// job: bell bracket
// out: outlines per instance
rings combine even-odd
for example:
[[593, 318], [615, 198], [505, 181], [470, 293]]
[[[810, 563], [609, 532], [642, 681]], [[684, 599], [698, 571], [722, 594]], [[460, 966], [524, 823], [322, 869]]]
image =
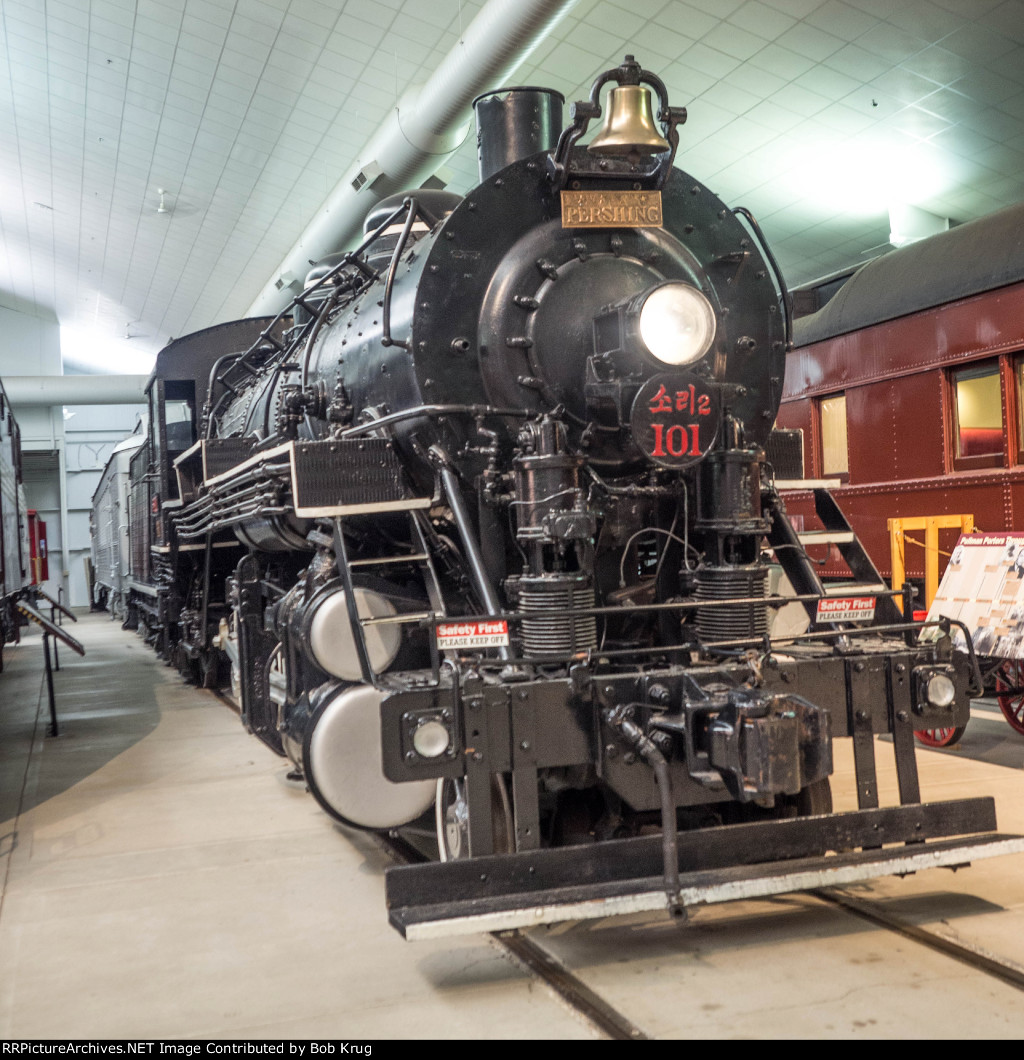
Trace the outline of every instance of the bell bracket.
[[[548, 176], [557, 190], [577, 179], [621, 180], [634, 182], [638, 187], [661, 188], [667, 179], [678, 147], [678, 126], [686, 122], [687, 108], [669, 106], [666, 86], [658, 76], [641, 68], [632, 55], [626, 55], [623, 64], [600, 74], [592, 84], [589, 100], [572, 103], [570, 110], [571, 123], [563, 130], [554, 152], [548, 156]], [[587, 131], [591, 120], [602, 118], [600, 91], [611, 80], [620, 86], [648, 84], [658, 95], [659, 107], [656, 117], [670, 149], [655, 156], [651, 165], [643, 166], [639, 154], [624, 154], [622, 158], [604, 157], [588, 165], [580, 154], [573, 158], [573, 148]]]

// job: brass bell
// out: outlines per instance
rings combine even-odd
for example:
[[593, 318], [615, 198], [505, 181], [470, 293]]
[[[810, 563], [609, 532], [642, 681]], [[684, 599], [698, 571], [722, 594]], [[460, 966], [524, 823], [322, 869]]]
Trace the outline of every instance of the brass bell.
[[642, 85], [621, 85], [611, 90], [607, 103], [605, 117], [602, 127], [588, 146], [588, 152], [604, 155], [624, 155], [634, 152], [651, 155], [669, 150], [670, 145], [658, 130], [654, 120], [650, 90]]

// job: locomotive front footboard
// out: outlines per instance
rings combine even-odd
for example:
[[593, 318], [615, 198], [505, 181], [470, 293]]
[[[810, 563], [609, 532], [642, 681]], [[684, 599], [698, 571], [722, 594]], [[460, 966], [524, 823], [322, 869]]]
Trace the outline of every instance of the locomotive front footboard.
[[[515, 671], [472, 673], [460, 681], [385, 693], [381, 706], [383, 770], [391, 781], [465, 777], [465, 790], [448, 827], [459, 828], [471, 860], [388, 868], [386, 876], [391, 923], [410, 939], [653, 910], [681, 913], [688, 906], [850, 883], [1024, 850], [1024, 838], [996, 835], [994, 803], [988, 798], [921, 804], [914, 749], [914, 728], [963, 722], [967, 688], [977, 676], [966, 655], [950, 656], [949, 645], [915, 648], [874, 638], [872, 643], [838, 656], [814, 642], [792, 644], [740, 667], [680, 667], [627, 673], [602, 673], [581, 662], [564, 681], [515, 681]], [[658, 834], [599, 842], [596, 834], [579, 836], [572, 847], [540, 849], [545, 830], [537, 794], [539, 770], [567, 787], [596, 775], [634, 809], [650, 811]], [[852, 737], [859, 810], [831, 815], [826, 778], [832, 773], [832, 738]], [[874, 735], [891, 735], [902, 806], [879, 808]], [[676, 818], [705, 822], [723, 809], [708, 803], [713, 791], [743, 808], [728, 825], [675, 832]], [[495, 774], [512, 778], [507, 805], [491, 797]]]

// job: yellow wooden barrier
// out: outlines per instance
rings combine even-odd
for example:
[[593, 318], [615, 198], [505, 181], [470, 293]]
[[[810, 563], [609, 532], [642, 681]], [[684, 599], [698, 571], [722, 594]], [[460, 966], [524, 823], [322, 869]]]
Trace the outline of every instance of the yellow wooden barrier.
[[[973, 514], [934, 516], [888, 519], [892, 569], [892, 589], [897, 592], [904, 586], [906, 569], [905, 556], [905, 531], [925, 531], [925, 607], [929, 609], [937, 591], [939, 582], [938, 573], [938, 533], [940, 529], [960, 529], [961, 533], [970, 533], [974, 531]], [[896, 598], [896, 603], [902, 612], [902, 599]]]

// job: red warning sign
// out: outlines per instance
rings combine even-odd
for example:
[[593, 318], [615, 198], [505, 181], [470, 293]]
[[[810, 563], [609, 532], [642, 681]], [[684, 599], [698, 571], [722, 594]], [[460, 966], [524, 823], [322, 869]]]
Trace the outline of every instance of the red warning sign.
[[835, 623], [853, 621], [870, 621], [874, 618], [875, 610], [875, 597], [836, 597], [820, 599], [817, 606], [816, 622]]
[[441, 651], [454, 649], [500, 647], [509, 645], [508, 623], [504, 620], [483, 620], [469, 622], [439, 623], [437, 627], [437, 646]]

